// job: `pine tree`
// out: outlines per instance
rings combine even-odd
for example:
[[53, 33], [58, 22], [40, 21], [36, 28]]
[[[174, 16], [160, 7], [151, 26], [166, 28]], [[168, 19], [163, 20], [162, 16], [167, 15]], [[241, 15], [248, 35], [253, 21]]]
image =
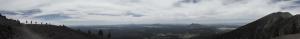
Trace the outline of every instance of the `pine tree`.
[[30, 24], [32, 24], [32, 21], [30, 21]]
[[82, 30], [78, 29], [76, 30], [80, 31]]
[[103, 31], [101, 30], [99, 30], [98, 33], [99, 36], [103, 36]]
[[29, 24], [28, 23], [27, 19], [25, 24]]
[[108, 32], [107, 39], [111, 39], [111, 32]]
[[90, 30], [87, 31], [88, 34], [92, 34]]

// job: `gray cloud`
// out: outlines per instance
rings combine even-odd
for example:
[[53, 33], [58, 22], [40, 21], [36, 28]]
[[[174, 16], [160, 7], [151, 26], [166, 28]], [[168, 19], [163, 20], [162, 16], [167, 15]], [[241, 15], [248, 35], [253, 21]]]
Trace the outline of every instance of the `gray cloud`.
[[145, 16], [145, 15], [133, 13], [134, 12], [127, 12], [126, 15], [134, 17], [140, 17]]
[[24, 14], [20, 14], [26, 16], [30, 16], [34, 14], [37, 14], [43, 12], [39, 9], [33, 9], [29, 10], [25, 10], [17, 11]]
[[[298, 0], [25, 0], [27, 1], [21, 0], [0, 0], [0, 9], [2, 10], [9, 11], [11, 12], [2, 12], [5, 14], [10, 14], [10, 17], [18, 19], [19, 18], [21, 18], [25, 20], [36, 20], [49, 21], [57, 23], [64, 23], [72, 25], [73, 24], [88, 24], [88, 22], [90, 22], [94, 24], [116, 24], [137, 23], [145, 24], [158, 23], [178, 23], [182, 24], [195, 23], [229, 23], [248, 22], [259, 18], [270, 13], [278, 11], [286, 11], [290, 12], [294, 14], [298, 14], [300, 11], [298, 11], [300, 6], [299, 5], [300, 1]], [[79, 23], [81, 22], [87, 22], [85, 23]]]
[[61, 14], [49, 14], [47, 15], [37, 16], [33, 18], [37, 18], [43, 20], [49, 20], [47, 21], [51, 20], [55, 20], [68, 19], [72, 18], [73, 17], [69, 17], [65, 15]]
[[202, 0], [183, 0], [179, 2], [190, 3], [197, 3], [201, 1]]
[[7, 11], [0, 11], [1, 14], [6, 15], [17, 15], [19, 13]]
[[121, 15], [109, 14], [105, 14], [101, 13], [103, 14], [99, 13], [87, 13], [90, 15], [96, 15], [109, 16], [121, 16]]

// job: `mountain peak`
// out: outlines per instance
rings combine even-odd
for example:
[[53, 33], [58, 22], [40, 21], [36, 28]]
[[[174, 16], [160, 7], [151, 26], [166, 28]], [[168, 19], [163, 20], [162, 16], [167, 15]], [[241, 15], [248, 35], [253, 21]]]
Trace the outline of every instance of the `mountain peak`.
[[281, 16], [292, 16], [292, 14], [288, 12], [277, 12], [274, 14], [279, 14]]
[[276, 12], [271, 14], [270, 14], [264, 17], [277, 17], [288, 18], [294, 16], [288, 12]]
[[300, 15], [296, 15], [294, 16], [288, 12], [275, 12], [271, 14], [270, 14], [259, 19], [248, 24], [238, 28], [237, 29], [227, 33], [225, 33], [216, 38], [219, 39], [237, 39], [235, 38], [244, 39], [268, 39], [279, 36], [280, 35], [285, 35], [295, 33], [297, 33], [293, 27], [297, 26], [293, 24], [297, 24], [298, 23], [294, 21], [297, 21], [299, 19]]
[[286, 14], [289, 15], [287, 14], [291, 15], [289, 12], [274, 12], [277, 14]]

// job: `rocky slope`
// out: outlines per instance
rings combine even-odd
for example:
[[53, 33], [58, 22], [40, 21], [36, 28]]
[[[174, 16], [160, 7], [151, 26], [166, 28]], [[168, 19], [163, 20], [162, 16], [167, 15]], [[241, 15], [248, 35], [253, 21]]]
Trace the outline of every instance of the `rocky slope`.
[[219, 35], [214, 39], [266, 39], [277, 38], [275, 37], [286, 35], [299, 33], [300, 28], [299, 21], [300, 23], [299, 19], [300, 21], [300, 15], [296, 15], [294, 16], [292, 15], [288, 12], [277, 12], [270, 14], [255, 21], [241, 27], [237, 28], [237, 29], [230, 32]]

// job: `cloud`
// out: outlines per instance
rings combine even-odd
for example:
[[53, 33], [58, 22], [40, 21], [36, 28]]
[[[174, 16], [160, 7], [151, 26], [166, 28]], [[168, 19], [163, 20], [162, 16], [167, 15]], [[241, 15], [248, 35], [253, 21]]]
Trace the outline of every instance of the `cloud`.
[[[19, 14], [17, 14], [9, 15], [13, 18], [22, 18], [32, 20], [36, 20], [47, 21], [57, 23], [61, 23], [73, 25], [90, 24], [131, 24], [129, 23], [144, 24], [163, 23], [172, 24], [180, 24], [201, 23], [205, 23], [209, 24], [216, 23], [240, 23], [249, 22], [259, 18], [270, 13], [280, 11], [287, 11], [291, 12], [295, 14], [299, 13], [299, 0], [30, 0], [26, 1], [22, 0], [0, 0], [1, 1], [0, 8], [2, 10], [6, 10], [15, 12]], [[25, 14], [30, 14], [27, 16], [23, 14]], [[52, 20], [54, 19], [60, 19], [58, 20]], [[86, 22], [87, 23], [82, 23], [82, 22]], [[44, 18], [47, 17], [46, 19]], [[52, 18], [47, 18], [50, 17]]]
[[1, 11], [0, 10], [1, 14], [6, 15], [17, 15], [18, 13], [7, 11]]
[[49, 14], [47, 15], [37, 16], [33, 18], [38, 18], [42, 20], [49, 20], [47, 21], [52, 20], [56, 20], [67, 19], [72, 18], [62, 14]]
[[18, 11], [16, 12], [23, 13], [21, 15], [27, 16], [31, 16], [35, 14], [37, 14], [43, 12], [39, 9], [31, 9], [29, 10]]
[[97, 13], [89, 13], [89, 15], [97, 15], [110, 16], [121, 16], [121, 15], [109, 14]]
[[132, 12], [128, 12], [124, 15], [126, 15], [134, 17], [141, 17], [146, 15], [139, 14]]

